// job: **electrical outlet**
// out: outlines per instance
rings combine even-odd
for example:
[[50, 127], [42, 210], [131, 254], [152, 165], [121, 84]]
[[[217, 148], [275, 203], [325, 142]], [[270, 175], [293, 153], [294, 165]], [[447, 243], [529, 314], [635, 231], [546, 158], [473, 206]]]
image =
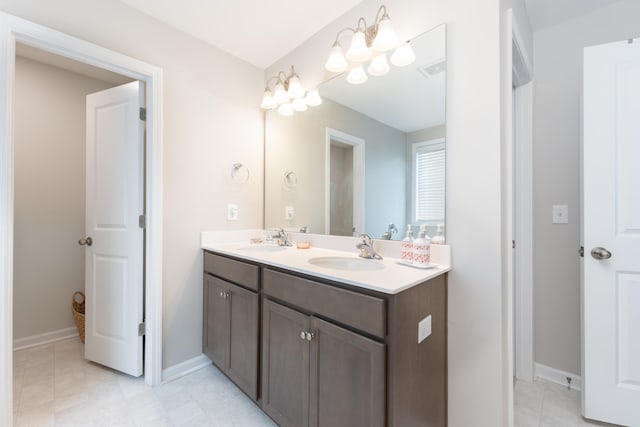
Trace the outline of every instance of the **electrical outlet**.
[[568, 205], [552, 205], [552, 223], [557, 224], [564, 224], [568, 223]]
[[432, 328], [431, 315], [429, 315], [418, 323], [418, 343], [420, 343], [425, 340], [425, 339], [431, 335]]
[[294, 216], [295, 210], [293, 206], [286, 206], [285, 209], [285, 220], [289, 221], [294, 219]]
[[238, 220], [238, 214], [239, 210], [238, 205], [234, 204], [228, 204], [227, 207], [227, 220], [230, 221], [234, 221]]

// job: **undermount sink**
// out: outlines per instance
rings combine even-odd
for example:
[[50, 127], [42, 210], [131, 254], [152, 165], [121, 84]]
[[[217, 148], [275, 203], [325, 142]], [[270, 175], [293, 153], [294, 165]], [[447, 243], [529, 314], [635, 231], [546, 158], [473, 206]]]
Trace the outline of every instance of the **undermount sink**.
[[351, 257], [330, 256], [328, 257], [317, 257], [309, 259], [308, 262], [313, 265], [322, 268], [342, 270], [365, 271], [379, 270], [384, 269], [384, 265], [378, 261], [370, 259], [366, 259]]
[[287, 248], [283, 246], [269, 245], [263, 245], [255, 244], [257, 245], [246, 246], [238, 248], [238, 250], [246, 251], [261, 252], [277, 252], [282, 251], [286, 249]]

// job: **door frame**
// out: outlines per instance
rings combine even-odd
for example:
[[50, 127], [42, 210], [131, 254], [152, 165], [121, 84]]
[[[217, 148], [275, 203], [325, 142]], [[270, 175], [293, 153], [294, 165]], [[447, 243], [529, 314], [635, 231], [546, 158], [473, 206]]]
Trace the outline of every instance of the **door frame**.
[[515, 322], [514, 326], [515, 334], [515, 370], [514, 375], [518, 379], [530, 382], [534, 381], [534, 333], [533, 258], [533, 183], [532, 163], [533, 153], [532, 139], [533, 93], [533, 83], [529, 82], [514, 89], [514, 98], [516, 122], [514, 147], [516, 167], [515, 182], [515, 238], [516, 242], [514, 291], [515, 295]]
[[330, 230], [330, 201], [331, 197], [330, 190], [330, 159], [331, 141], [335, 140], [353, 147], [353, 225], [359, 234], [364, 233], [364, 217], [365, 189], [364, 185], [365, 175], [365, 140], [338, 130], [326, 127], [325, 158], [325, 234], [329, 234]]
[[515, 123], [512, 142], [515, 166], [514, 183], [515, 196], [513, 201], [515, 222], [514, 237], [516, 248], [514, 255], [515, 273], [514, 277], [515, 315], [514, 323], [515, 339], [515, 368], [514, 375], [517, 379], [532, 382], [534, 378], [534, 308], [533, 285], [533, 115], [533, 71], [518, 22], [512, 18], [512, 62], [513, 108]]
[[146, 294], [145, 301], [146, 323], [145, 350], [145, 382], [150, 385], [161, 384], [162, 367], [162, 145], [162, 69], [97, 45], [15, 16], [0, 12], [0, 130], [0, 214], [0, 277], [0, 362], [0, 424], [11, 425], [13, 412], [13, 283], [14, 145], [14, 123], [15, 47], [18, 42], [133, 78], [144, 82], [146, 87], [147, 128], [147, 149], [145, 194], [147, 210], [145, 269]]

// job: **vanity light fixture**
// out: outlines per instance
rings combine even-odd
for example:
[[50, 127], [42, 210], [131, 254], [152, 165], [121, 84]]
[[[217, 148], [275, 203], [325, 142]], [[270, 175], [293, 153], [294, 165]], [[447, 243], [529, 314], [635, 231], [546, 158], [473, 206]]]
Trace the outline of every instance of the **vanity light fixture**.
[[[261, 108], [267, 110], [276, 109], [279, 114], [286, 116], [290, 116], [297, 112], [306, 111], [309, 106], [316, 106], [321, 104], [322, 100], [316, 88], [305, 93], [299, 77], [292, 65], [290, 74], [280, 71], [277, 76], [271, 77], [267, 82], [262, 101]], [[273, 83], [273, 89], [269, 86]]]
[[[393, 28], [385, 5], [381, 5], [378, 10], [373, 25], [368, 26], [364, 18], [359, 18], [356, 28], [344, 28], [338, 32], [329, 56], [324, 66], [329, 72], [340, 73], [349, 70], [347, 81], [353, 84], [362, 84], [368, 79], [363, 64], [371, 59], [367, 72], [374, 76], [384, 76], [391, 70], [387, 61], [387, 52], [394, 48], [395, 50], [390, 59], [392, 64], [399, 67], [409, 65], [415, 60], [415, 56], [408, 41], [399, 45], [399, 40]], [[346, 32], [353, 33], [348, 50], [344, 53], [339, 41], [340, 37]]]

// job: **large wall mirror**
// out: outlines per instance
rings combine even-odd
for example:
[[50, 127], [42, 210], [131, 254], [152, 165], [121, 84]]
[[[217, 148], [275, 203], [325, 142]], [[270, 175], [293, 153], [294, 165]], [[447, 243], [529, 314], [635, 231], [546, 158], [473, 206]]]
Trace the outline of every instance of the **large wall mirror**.
[[348, 84], [343, 74], [321, 84], [318, 88], [324, 103], [286, 118], [273, 110], [266, 112], [265, 136], [265, 228], [282, 227], [289, 229], [307, 228], [309, 233], [351, 236], [366, 233], [375, 238], [388, 237], [402, 239], [407, 225], [427, 224], [431, 237], [437, 225], [445, 222], [445, 91], [446, 71], [445, 24], [411, 39], [416, 58], [413, 64], [400, 68], [392, 66], [388, 74], [381, 77], [370, 76], [364, 84], [356, 85]]

